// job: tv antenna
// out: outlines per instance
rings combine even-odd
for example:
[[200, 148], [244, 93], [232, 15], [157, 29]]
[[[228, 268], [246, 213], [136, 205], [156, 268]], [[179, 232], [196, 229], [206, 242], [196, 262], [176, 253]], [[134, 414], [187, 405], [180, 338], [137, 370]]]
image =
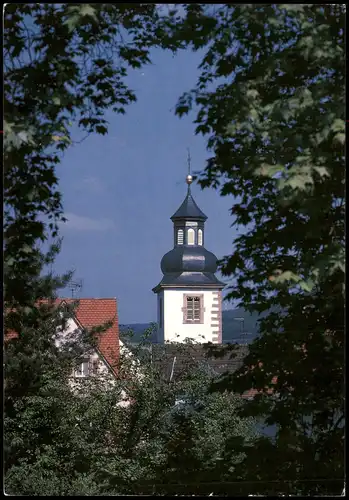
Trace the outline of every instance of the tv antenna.
[[251, 334], [250, 333], [245, 331], [244, 325], [245, 319], [246, 318], [241, 317], [237, 317], [232, 319], [235, 321], [239, 321], [240, 323], [240, 342], [242, 345], [246, 345], [247, 343], [247, 336]]
[[75, 281], [70, 281], [68, 284], [68, 288], [70, 289], [72, 298], [75, 298], [78, 291], [82, 289], [83, 284], [83, 280], [81, 279], [79, 279]]

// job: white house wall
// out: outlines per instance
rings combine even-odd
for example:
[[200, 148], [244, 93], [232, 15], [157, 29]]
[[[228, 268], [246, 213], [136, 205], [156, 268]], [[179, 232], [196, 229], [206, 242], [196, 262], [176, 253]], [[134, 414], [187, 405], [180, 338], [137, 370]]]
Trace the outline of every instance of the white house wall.
[[[116, 381], [114, 376], [111, 374], [110, 370], [97, 351], [94, 351], [87, 356], [90, 366], [97, 362], [97, 374], [90, 376], [98, 376], [104, 379], [106, 383], [109, 387], [115, 385]], [[67, 339], [80, 328], [78, 324], [74, 319], [71, 318], [67, 320], [67, 327], [63, 332], [59, 332], [58, 338], [55, 339], [56, 346], [59, 346], [63, 344], [65, 339]], [[80, 389], [81, 377], [72, 376], [69, 380], [69, 384], [71, 389], [79, 391]], [[121, 399], [117, 406], [124, 407], [129, 406], [130, 402], [124, 390], [121, 391]], [[129, 354], [128, 350], [120, 340], [120, 349], [122, 354]]]
[[[202, 343], [208, 342], [217, 343], [222, 343], [221, 320], [221, 290], [202, 290], [186, 288], [185, 290], [181, 289], [166, 289], [159, 293], [163, 293], [164, 315], [164, 332], [158, 332], [162, 335], [165, 341], [174, 342], [184, 342], [187, 337], [194, 341]], [[183, 323], [183, 294], [203, 294], [204, 317], [203, 324], [189, 324]]]
[[[100, 377], [101, 381], [104, 381], [106, 388], [114, 386], [118, 382], [101, 355], [97, 350], [94, 350], [84, 357], [85, 361], [89, 361], [91, 367], [96, 360], [98, 363], [97, 373], [89, 375], [92, 377]], [[119, 339], [120, 354], [130, 361], [130, 366], [127, 368], [134, 377], [141, 381], [144, 376], [141, 369], [140, 363], [126, 345]], [[80, 326], [76, 320], [70, 317], [67, 321], [65, 330], [58, 333], [55, 342], [58, 347], [64, 344], [64, 340], [67, 340], [80, 330]], [[72, 390], [80, 391], [84, 377], [75, 376], [73, 372], [69, 380], [69, 384]], [[130, 399], [124, 390], [122, 390], [120, 400], [117, 404], [118, 407], [128, 407], [131, 403]]]
[[58, 330], [58, 335], [55, 340], [55, 343], [57, 347], [61, 346], [64, 342], [66, 338], [67, 340], [75, 331], [79, 329], [79, 325], [71, 318], [69, 318], [66, 322], [66, 329], [63, 331]]

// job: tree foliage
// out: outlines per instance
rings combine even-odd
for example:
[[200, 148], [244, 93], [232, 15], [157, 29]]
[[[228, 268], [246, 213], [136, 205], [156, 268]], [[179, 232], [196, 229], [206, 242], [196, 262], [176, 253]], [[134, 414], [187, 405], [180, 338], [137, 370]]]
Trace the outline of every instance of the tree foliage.
[[[71, 383], [73, 370], [96, 345], [97, 336], [110, 325], [105, 325], [88, 331], [84, 329], [65, 334], [68, 322], [73, 316], [77, 303], [58, 308], [55, 299], [42, 301], [32, 308], [20, 308], [15, 311], [7, 311], [5, 326], [7, 330], [4, 379], [5, 383], [4, 408], [4, 452], [5, 489], [7, 493], [31, 495], [58, 495], [82, 493], [93, 490], [93, 478], [89, 467], [100, 453], [103, 445], [103, 435], [97, 442], [98, 427], [107, 417], [109, 409], [107, 397], [101, 401], [101, 381], [93, 380], [79, 391], [73, 390]], [[95, 427], [89, 427], [92, 420]], [[86, 475], [86, 482], [81, 480]], [[79, 490], [84, 482], [84, 489]]]
[[[177, 110], [179, 116], [196, 109], [196, 132], [207, 136], [207, 145], [212, 154], [205, 169], [198, 177], [201, 186], [220, 189], [221, 196], [234, 196], [231, 213], [241, 233], [235, 240], [234, 252], [220, 261], [223, 274], [232, 277], [229, 296], [251, 311], [268, 312], [260, 322], [260, 338], [255, 341], [233, 386], [237, 390], [274, 388], [276, 398], [260, 395], [245, 409], [252, 414], [265, 414], [269, 423], [278, 425], [276, 443], [262, 444], [259, 452], [250, 455], [245, 467], [246, 477], [269, 481], [276, 478], [287, 492], [334, 492], [343, 488], [343, 437], [344, 388], [343, 379], [344, 331], [344, 194], [345, 88], [344, 5], [290, 5], [286, 4], [205, 6], [204, 4], [187, 5], [187, 15], [173, 36], [185, 39], [195, 25], [195, 30], [188, 43], [195, 49], [205, 50], [196, 87], [179, 98]], [[263, 450], [268, 454], [268, 462], [262, 464], [259, 457]], [[276, 375], [278, 380], [274, 386], [272, 380]], [[227, 377], [221, 384], [227, 388]]]
[[[160, 16], [157, 7], [149, 4], [86, 4], [33, 5], [7, 4], [4, 12], [4, 104], [5, 282], [6, 328], [20, 333], [5, 346], [5, 482], [8, 493], [43, 495], [151, 493], [174, 493], [181, 483], [183, 491], [227, 493], [227, 481], [236, 484], [229, 492], [286, 494], [333, 494], [342, 490], [343, 471], [344, 257], [344, 28], [345, 6], [338, 4], [219, 5], [185, 4], [182, 18], [174, 10]], [[73, 311], [61, 316], [51, 304], [36, 305], [39, 299], [55, 298], [57, 288], [70, 277], [41, 276], [45, 264], [52, 262], [60, 247], [56, 243], [45, 256], [38, 244], [58, 235], [58, 223], [64, 219], [56, 169], [65, 150], [75, 143], [74, 127], [86, 133], [107, 134], [106, 110], [122, 113], [137, 97], [125, 82], [129, 68], [138, 68], [150, 62], [150, 48], [155, 47], [205, 50], [196, 87], [181, 97], [176, 110], [179, 116], [196, 107], [197, 132], [209, 137], [207, 143], [212, 155], [199, 178], [201, 186], [219, 188], [222, 195], [234, 195], [232, 214], [236, 225], [245, 230], [236, 238], [234, 253], [221, 260], [222, 273], [233, 277], [229, 295], [251, 311], [266, 313], [260, 323], [260, 333], [237, 376], [216, 379], [188, 361], [189, 371], [174, 385], [163, 380], [150, 362], [144, 362], [141, 380], [120, 377], [114, 386], [102, 390], [101, 381], [92, 378], [79, 392], [72, 391], [66, 379], [82, 351], [93, 348], [95, 336], [84, 332], [59, 350], [53, 338]], [[250, 449], [252, 417], [277, 427], [275, 439], [260, 437]], [[243, 392], [253, 387], [262, 393], [244, 406], [231, 392]], [[126, 389], [133, 402], [127, 409], [117, 406], [122, 389]], [[175, 397], [184, 393], [189, 400], [173, 412]], [[200, 487], [187, 486], [193, 476]], [[132, 368], [127, 360], [124, 372]]]
[[[25, 340], [34, 333], [29, 332], [9, 342], [6, 359], [5, 438], [5, 488], [7, 493], [25, 495], [98, 495], [166, 493], [196, 491], [208, 494], [216, 488], [222, 488], [222, 479], [234, 477], [235, 466], [243, 459], [241, 443], [244, 436], [251, 445], [256, 434], [253, 419], [239, 417], [240, 398], [231, 394], [209, 393], [212, 375], [192, 358], [189, 345], [177, 347], [186, 361], [184, 370], [172, 382], [164, 374], [161, 362], [164, 354], [160, 348], [155, 357], [140, 355], [144, 345], [140, 345], [132, 355], [124, 351], [121, 356], [116, 379], [101, 375], [73, 382], [69, 375], [81, 355], [91, 349], [90, 336], [83, 332], [75, 331], [70, 342], [63, 343], [58, 350], [54, 341], [57, 323], [50, 321], [37, 334], [37, 346], [25, 348]], [[125, 390], [130, 406], [119, 405], [123, 397]], [[21, 377], [19, 373], [20, 367], [26, 367]], [[65, 330], [63, 323], [58, 330]], [[51, 318], [55, 315], [52, 307]]]
[[[4, 27], [4, 177], [5, 211], [4, 215], [5, 333], [18, 332], [18, 337], [7, 341], [5, 352], [6, 368], [5, 373], [6, 385], [5, 408], [6, 490], [26, 494], [93, 494], [100, 491], [101, 485], [96, 486], [90, 467], [103, 455], [103, 442], [95, 439], [102, 418], [109, 407], [108, 399], [100, 400], [98, 388], [90, 388], [83, 398], [76, 398], [67, 385], [67, 378], [79, 356], [93, 346], [91, 334], [86, 340], [77, 334], [70, 346], [58, 351], [53, 341], [57, 327], [63, 330], [69, 315], [62, 319], [53, 306], [58, 288], [67, 283], [70, 277], [44, 276], [45, 266], [53, 262], [59, 250], [58, 223], [64, 222], [61, 192], [58, 186], [57, 168], [66, 149], [76, 143], [75, 132], [105, 134], [107, 130], [106, 110], [125, 114], [125, 107], [136, 100], [134, 92], [125, 84], [129, 68], [138, 68], [149, 62], [149, 48], [157, 42], [162, 23], [154, 6], [142, 4], [128, 5], [88, 4], [30, 5], [13, 4], [5, 6]], [[55, 241], [49, 252], [45, 254], [39, 244], [51, 238]], [[96, 426], [91, 430], [89, 425], [92, 420]], [[82, 429], [76, 425], [82, 419]]]
[[138, 68], [150, 62], [149, 49], [154, 45], [163, 44], [166, 37], [166, 20], [159, 17], [156, 6], [148, 4], [25, 4], [6, 4], [4, 19], [4, 171], [5, 214], [4, 223], [5, 249], [5, 299], [10, 303], [32, 301], [32, 296], [28, 282], [40, 272], [41, 253], [39, 244], [51, 236], [56, 239], [58, 232], [58, 222], [64, 221], [61, 192], [58, 187], [57, 167], [66, 149], [76, 143], [76, 132], [106, 134], [109, 127], [104, 113], [108, 110], [124, 114], [126, 106], [137, 100], [134, 91], [127, 86], [126, 78], [130, 69]]

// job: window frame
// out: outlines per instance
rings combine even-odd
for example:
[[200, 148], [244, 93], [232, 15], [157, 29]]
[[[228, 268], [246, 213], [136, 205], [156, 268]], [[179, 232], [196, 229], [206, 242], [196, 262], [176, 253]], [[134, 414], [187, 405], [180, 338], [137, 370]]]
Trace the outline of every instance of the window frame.
[[[205, 310], [204, 305], [204, 294], [183, 294], [183, 305], [182, 309], [183, 313], [183, 324], [203, 324], [204, 322], [204, 314]], [[198, 297], [200, 306], [199, 311], [199, 318], [197, 319], [194, 317], [191, 319], [188, 318], [188, 306], [187, 306], [189, 297], [190, 299], [194, 299]]]
[[[90, 363], [89, 359], [85, 358], [87, 359], [82, 359], [80, 363], [75, 367], [74, 368], [73, 372], [74, 378], [87, 378], [90, 374]], [[87, 370], [86, 368], [87, 365]]]
[[100, 370], [100, 364], [98, 359], [92, 359], [90, 365], [90, 373], [93, 375], [98, 375]]
[[200, 228], [199, 227], [197, 234], [198, 241], [198, 245], [201, 246], [203, 245], [203, 230]]
[[[187, 245], [194, 246], [195, 244], [195, 235], [196, 237], [195, 230], [191, 227], [190, 226], [187, 230]], [[189, 235], [192, 235], [192, 242], [189, 242]]]

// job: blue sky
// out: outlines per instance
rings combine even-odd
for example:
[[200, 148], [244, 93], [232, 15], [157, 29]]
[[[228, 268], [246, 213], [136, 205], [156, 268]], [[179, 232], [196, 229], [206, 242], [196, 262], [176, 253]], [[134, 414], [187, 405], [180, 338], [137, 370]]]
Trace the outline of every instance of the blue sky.
[[[65, 212], [69, 221], [61, 226], [62, 249], [54, 267], [57, 273], [75, 269], [75, 278], [84, 280], [80, 297], [117, 297], [120, 323], [130, 323], [156, 321], [156, 296], [151, 290], [161, 279], [160, 261], [162, 256], [173, 247], [172, 223], [169, 219], [182, 202], [186, 194], [187, 148], [190, 148], [193, 170], [202, 170], [210, 154], [206, 149], [206, 139], [195, 135], [194, 114], [180, 119], [174, 115], [174, 108], [179, 96], [194, 86], [198, 73], [197, 67], [200, 61], [200, 54], [187, 51], [175, 55], [155, 49], [152, 53], [152, 65], [130, 73], [127, 84], [136, 91], [138, 101], [127, 108], [126, 115], [107, 114], [109, 133], [104, 136], [93, 135], [67, 151], [58, 170]], [[205, 246], [219, 258], [231, 252], [236, 229], [230, 227], [233, 220], [229, 213], [232, 203], [232, 197], [220, 197], [217, 191], [193, 185], [192, 192], [197, 203], [207, 216]]]

